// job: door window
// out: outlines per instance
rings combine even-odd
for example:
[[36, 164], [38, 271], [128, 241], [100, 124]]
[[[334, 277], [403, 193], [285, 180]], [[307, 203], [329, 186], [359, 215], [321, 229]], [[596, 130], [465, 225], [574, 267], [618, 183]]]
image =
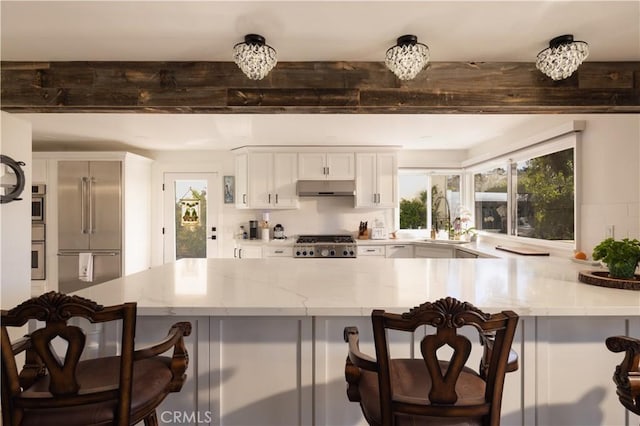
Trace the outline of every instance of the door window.
[[165, 239], [164, 258], [165, 263], [185, 258], [198, 258], [217, 257], [218, 242], [217, 237], [217, 194], [216, 190], [218, 181], [216, 173], [165, 173], [164, 179], [165, 199], [165, 216], [164, 235]]

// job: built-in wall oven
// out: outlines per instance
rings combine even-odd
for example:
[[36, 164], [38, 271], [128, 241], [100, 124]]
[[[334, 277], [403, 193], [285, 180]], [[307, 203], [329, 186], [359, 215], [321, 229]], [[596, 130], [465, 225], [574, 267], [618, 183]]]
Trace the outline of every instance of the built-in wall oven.
[[46, 186], [43, 184], [34, 184], [32, 187], [32, 237], [31, 260], [31, 280], [46, 280], [46, 262], [45, 251], [46, 247], [45, 202]]
[[45, 224], [34, 223], [32, 226], [32, 237], [31, 260], [31, 280], [43, 280], [46, 278], [45, 263]]
[[45, 202], [46, 186], [43, 184], [33, 184], [32, 187], [32, 222], [39, 223], [45, 223]]

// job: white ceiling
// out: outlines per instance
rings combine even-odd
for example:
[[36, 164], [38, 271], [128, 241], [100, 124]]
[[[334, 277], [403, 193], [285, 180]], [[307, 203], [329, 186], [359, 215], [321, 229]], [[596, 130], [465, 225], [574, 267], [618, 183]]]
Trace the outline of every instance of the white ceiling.
[[[232, 46], [249, 33], [259, 33], [277, 50], [279, 61], [382, 61], [385, 52], [400, 35], [411, 33], [430, 46], [432, 61], [534, 61], [536, 55], [555, 36], [568, 33], [589, 43], [591, 52], [588, 61], [640, 61], [640, 1], [408, 1], [282, 1], [158, 1], [2, 1], [1, 6], [1, 59], [9, 61], [74, 61], [78, 60], [141, 61], [231, 61]], [[461, 149], [498, 136], [531, 120], [540, 120], [544, 116], [501, 115], [173, 115], [110, 114], [23, 114], [33, 124], [35, 143], [111, 143], [148, 149], [222, 149], [249, 144], [398, 144], [410, 148]]]

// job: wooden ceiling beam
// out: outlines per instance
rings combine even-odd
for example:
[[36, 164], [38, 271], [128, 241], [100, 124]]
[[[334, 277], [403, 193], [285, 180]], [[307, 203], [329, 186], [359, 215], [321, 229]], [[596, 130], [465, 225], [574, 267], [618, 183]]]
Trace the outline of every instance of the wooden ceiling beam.
[[412, 81], [399, 81], [381, 62], [280, 62], [264, 80], [254, 81], [246, 78], [232, 62], [3, 62], [0, 66], [1, 86], [0, 106], [7, 112], [56, 113], [72, 112], [137, 113], [445, 113], [619, 113], [640, 112], [640, 62], [586, 62], [569, 79], [554, 82], [538, 71], [533, 63], [515, 63], [433, 62]]

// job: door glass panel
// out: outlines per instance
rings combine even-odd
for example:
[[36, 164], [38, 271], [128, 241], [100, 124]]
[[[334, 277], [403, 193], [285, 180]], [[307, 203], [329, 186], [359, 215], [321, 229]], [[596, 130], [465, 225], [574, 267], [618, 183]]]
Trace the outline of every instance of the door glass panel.
[[207, 258], [206, 246], [207, 240], [206, 234], [207, 194], [207, 180], [175, 180], [175, 212], [174, 216], [175, 222], [175, 259], [178, 260], [184, 258]]

